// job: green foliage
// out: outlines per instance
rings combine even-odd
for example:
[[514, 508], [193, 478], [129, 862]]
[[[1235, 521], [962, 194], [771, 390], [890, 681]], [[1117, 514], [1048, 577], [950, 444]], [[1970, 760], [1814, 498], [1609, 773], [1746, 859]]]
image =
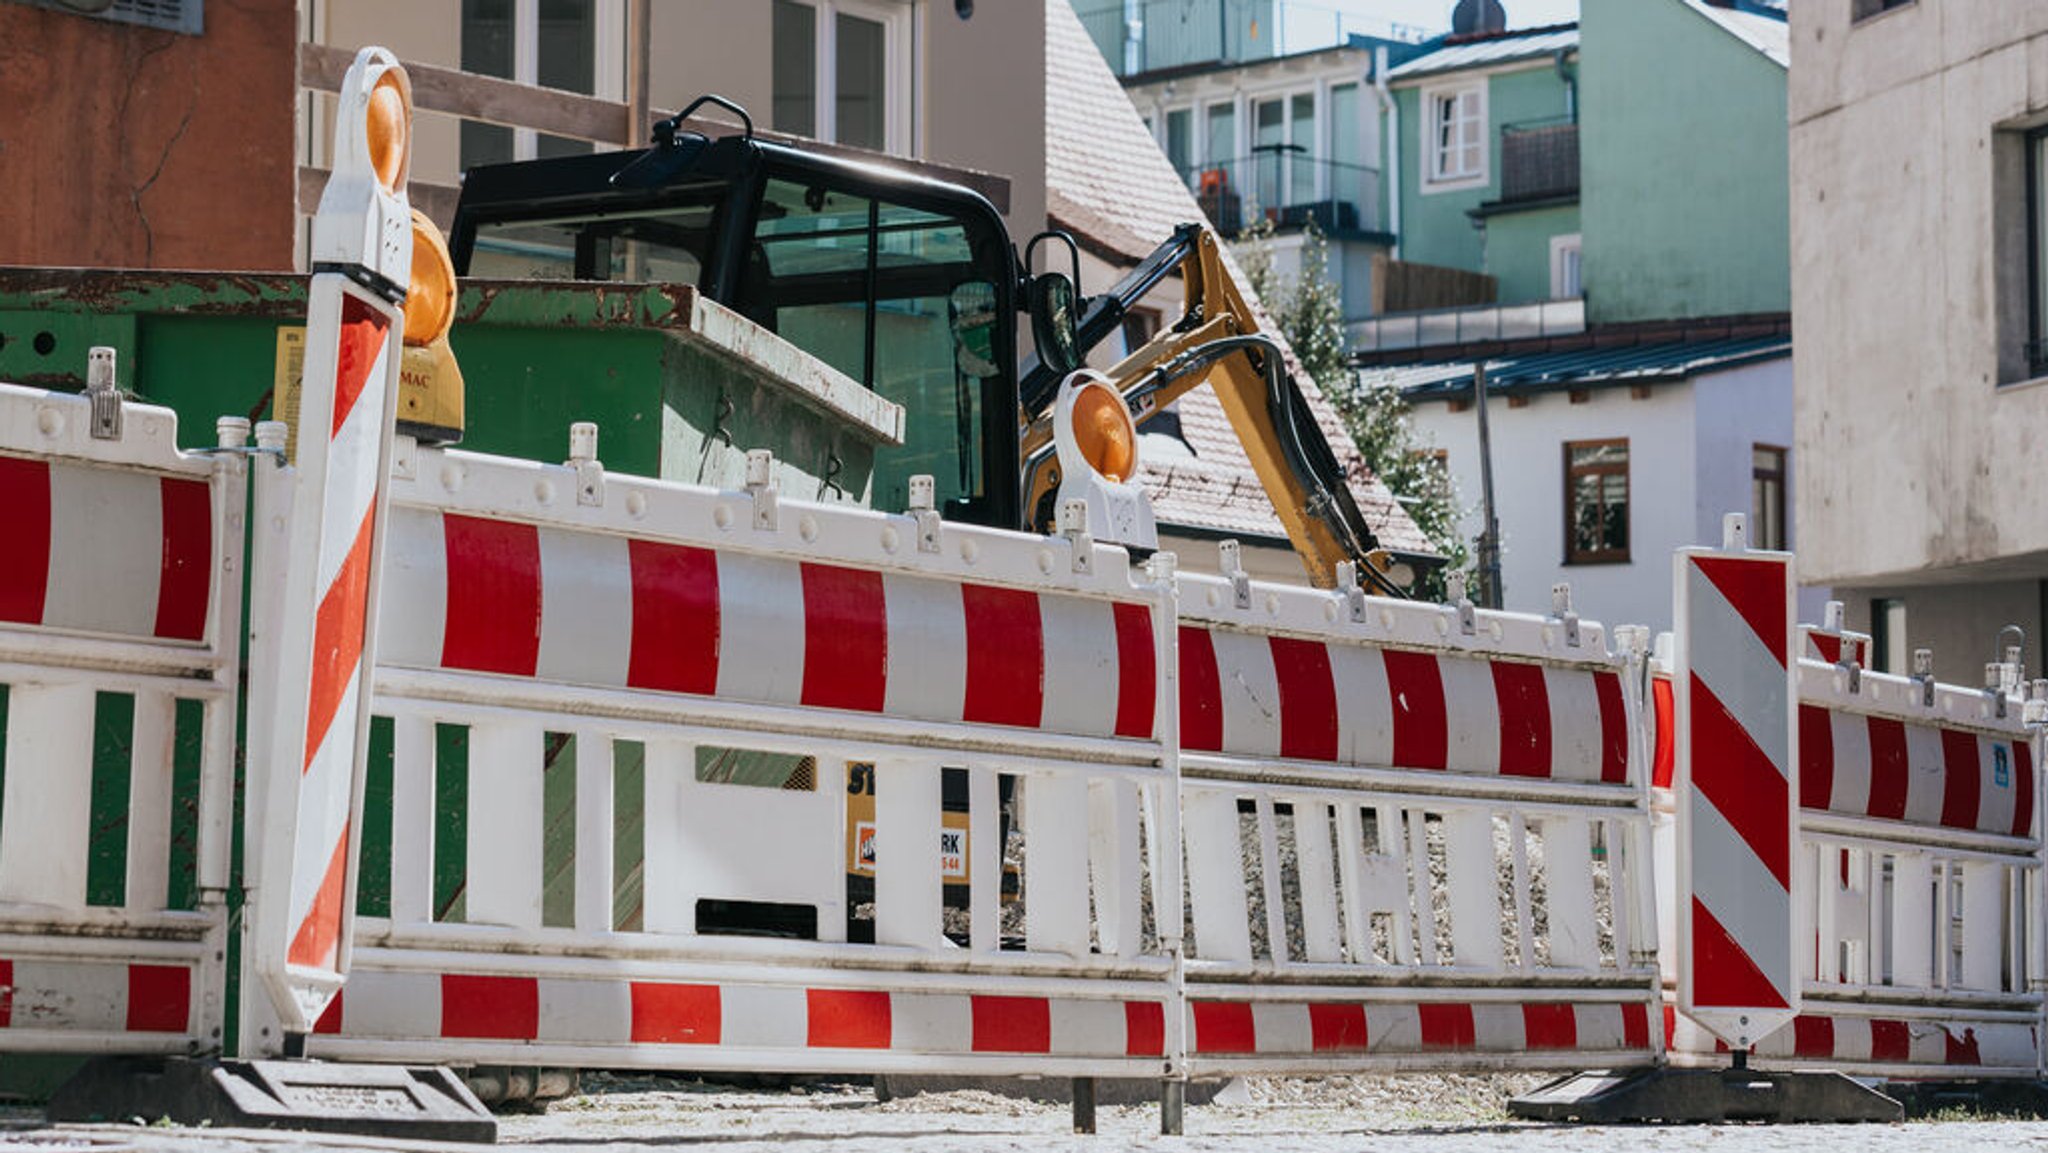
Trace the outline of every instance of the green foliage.
[[1388, 487], [1446, 563], [1417, 590], [1423, 596], [1442, 597], [1444, 573], [1466, 569], [1471, 559], [1466, 541], [1459, 535], [1460, 504], [1445, 462], [1413, 427], [1407, 402], [1393, 389], [1363, 385], [1347, 362], [1343, 336], [1341, 287], [1328, 273], [1328, 243], [1312, 220], [1305, 226], [1300, 275], [1289, 284], [1275, 270], [1272, 249], [1273, 224], [1261, 215], [1240, 235], [1236, 253], [1252, 287], [1297, 355], [1306, 374], [1336, 406], [1361, 455], [1360, 466]]

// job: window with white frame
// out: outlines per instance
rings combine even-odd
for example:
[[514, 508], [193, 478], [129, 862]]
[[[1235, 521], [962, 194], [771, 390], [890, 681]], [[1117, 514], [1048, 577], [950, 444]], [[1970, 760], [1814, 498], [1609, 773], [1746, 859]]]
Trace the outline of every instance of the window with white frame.
[[1428, 132], [1428, 182], [1438, 184], [1466, 184], [1483, 182], [1486, 177], [1487, 128], [1486, 93], [1483, 83], [1459, 87], [1428, 90], [1423, 93], [1426, 111], [1425, 126]]
[[[461, 0], [461, 58], [463, 71], [615, 100], [624, 96], [624, 0]], [[590, 142], [538, 134], [535, 130], [464, 121], [460, 131], [460, 160], [462, 167], [588, 152]]]
[[1581, 234], [1553, 236], [1550, 240], [1550, 295], [1552, 299], [1565, 300], [1579, 298], [1583, 292], [1581, 273]]
[[1315, 163], [1317, 151], [1315, 103], [1314, 92], [1301, 92], [1253, 100], [1252, 161], [1255, 193], [1258, 205], [1270, 213], [1292, 205], [1308, 203], [1316, 198]]
[[898, 153], [911, 151], [911, 92], [910, 7], [895, 0], [774, 0], [772, 23], [772, 125], [777, 130], [853, 146]]

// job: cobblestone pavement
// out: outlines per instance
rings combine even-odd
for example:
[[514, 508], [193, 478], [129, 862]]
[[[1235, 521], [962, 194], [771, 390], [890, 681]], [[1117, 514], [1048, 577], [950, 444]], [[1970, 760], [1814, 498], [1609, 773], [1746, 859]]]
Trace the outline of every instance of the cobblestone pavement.
[[[1412, 1078], [1257, 1082], [1231, 1090], [1217, 1103], [1188, 1109], [1185, 1138], [1159, 1137], [1157, 1105], [1103, 1106], [1094, 1138], [1071, 1134], [1067, 1108], [971, 1090], [878, 1102], [866, 1086], [815, 1085], [786, 1090], [745, 1091], [688, 1082], [621, 1079], [600, 1082], [604, 1091], [568, 1098], [545, 1110], [501, 1116], [501, 1146], [538, 1150], [668, 1150], [698, 1146], [727, 1153], [790, 1149], [836, 1153], [960, 1150], [976, 1153], [1101, 1153], [1106, 1150], [1212, 1151], [1301, 1150], [1310, 1153], [1364, 1150], [1424, 1153], [1596, 1153], [1627, 1150], [1801, 1153], [1975, 1153], [1980, 1150], [2048, 1150], [2048, 1122], [1966, 1118], [1866, 1126], [1565, 1127], [1508, 1121], [1499, 1103], [1524, 1084], [1501, 1078]], [[142, 1153], [187, 1153], [198, 1148], [260, 1153], [287, 1148], [453, 1150], [461, 1146], [139, 1126], [43, 1127], [26, 1110], [0, 1116], [0, 1150], [132, 1149]]]

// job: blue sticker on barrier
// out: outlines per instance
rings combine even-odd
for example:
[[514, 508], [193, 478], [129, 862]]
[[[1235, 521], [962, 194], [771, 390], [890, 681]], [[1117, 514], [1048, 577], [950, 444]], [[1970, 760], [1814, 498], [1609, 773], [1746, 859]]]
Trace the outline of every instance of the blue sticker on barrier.
[[2009, 787], [2010, 778], [2009, 763], [2009, 751], [2007, 746], [2003, 744], [1994, 744], [1994, 783], [1996, 787], [2004, 788]]

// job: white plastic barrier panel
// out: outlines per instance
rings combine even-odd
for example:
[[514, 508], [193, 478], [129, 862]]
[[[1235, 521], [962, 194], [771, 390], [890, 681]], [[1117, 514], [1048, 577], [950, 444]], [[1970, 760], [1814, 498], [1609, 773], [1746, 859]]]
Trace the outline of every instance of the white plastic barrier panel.
[[[0, 785], [0, 1052], [182, 1053], [216, 1051], [221, 1047], [232, 804], [246, 462], [232, 450], [212, 456], [179, 452], [173, 413], [118, 400], [111, 350], [95, 350], [89, 393], [78, 397], [0, 384], [0, 530], [10, 554], [0, 573], [0, 683], [5, 685], [5, 756]], [[248, 422], [228, 419], [220, 428], [223, 447], [240, 448]]]
[[[1798, 671], [1799, 835], [1790, 860], [1801, 892], [1793, 936], [1803, 1007], [1790, 1026], [1758, 1042], [1758, 1064], [1839, 1069], [1858, 1075], [1966, 1079], [2036, 1076], [2040, 1061], [2041, 813], [2038, 736], [2012, 686], [1975, 689], [1862, 669], [1866, 640], [1809, 626]], [[1673, 1028], [1674, 1061], [1709, 1062], [1726, 1046], [1680, 1013]], [[1659, 704], [1658, 727], [1672, 724], [1668, 705]]]
[[335, 168], [313, 223], [314, 274], [309, 287], [305, 361], [291, 469], [264, 467], [258, 479], [257, 612], [253, 614], [249, 737], [251, 914], [248, 923], [249, 971], [266, 996], [243, 998], [256, 1054], [290, 1053], [341, 987], [347, 970], [364, 753], [385, 509], [380, 497], [388, 467], [403, 334], [402, 300], [411, 270], [411, 226], [404, 194], [411, 115], [409, 85], [403, 69], [382, 49], [364, 48], [342, 82], [338, 101]]
[[740, 493], [606, 475], [591, 456], [557, 467], [400, 444], [374, 711], [390, 720], [390, 855], [363, 868], [388, 882], [388, 906], [361, 920], [350, 984], [311, 1040], [316, 1056], [581, 1066], [1165, 1076], [1180, 890], [1173, 857], [1152, 847], [1177, 843], [1165, 653], [1173, 610], [1169, 587], [1131, 569], [1120, 548], [781, 499], [768, 484]]
[[1675, 867], [1679, 1009], [1734, 1048], [1746, 1049], [1791, 1021], [1800, 1006], [1795, 974], [1793, 849], [1798, 829], [1794, 666], [1796, 661], [1791, 555], [1745, 549], [1742, 516], [1730, 515], [1723, 550], [1680, 549], [1674, 559], [1677, 636], [1674, 677], [1677, 820]]
[[1642, 655], [1610, 652], [1605, 630], [1570, 613], [1566, 595], [1553, 618], [1368, 598], [1353, 588], [1330, 592], [1183, 575], [1178, 639], [1185, 846], [1193, 927], [1186, 972], [1192, 1073], [1435, 1068], [1567, 1068], [1654, 1060], [1658, 1047], [1646, 808], [1634, 727]]

